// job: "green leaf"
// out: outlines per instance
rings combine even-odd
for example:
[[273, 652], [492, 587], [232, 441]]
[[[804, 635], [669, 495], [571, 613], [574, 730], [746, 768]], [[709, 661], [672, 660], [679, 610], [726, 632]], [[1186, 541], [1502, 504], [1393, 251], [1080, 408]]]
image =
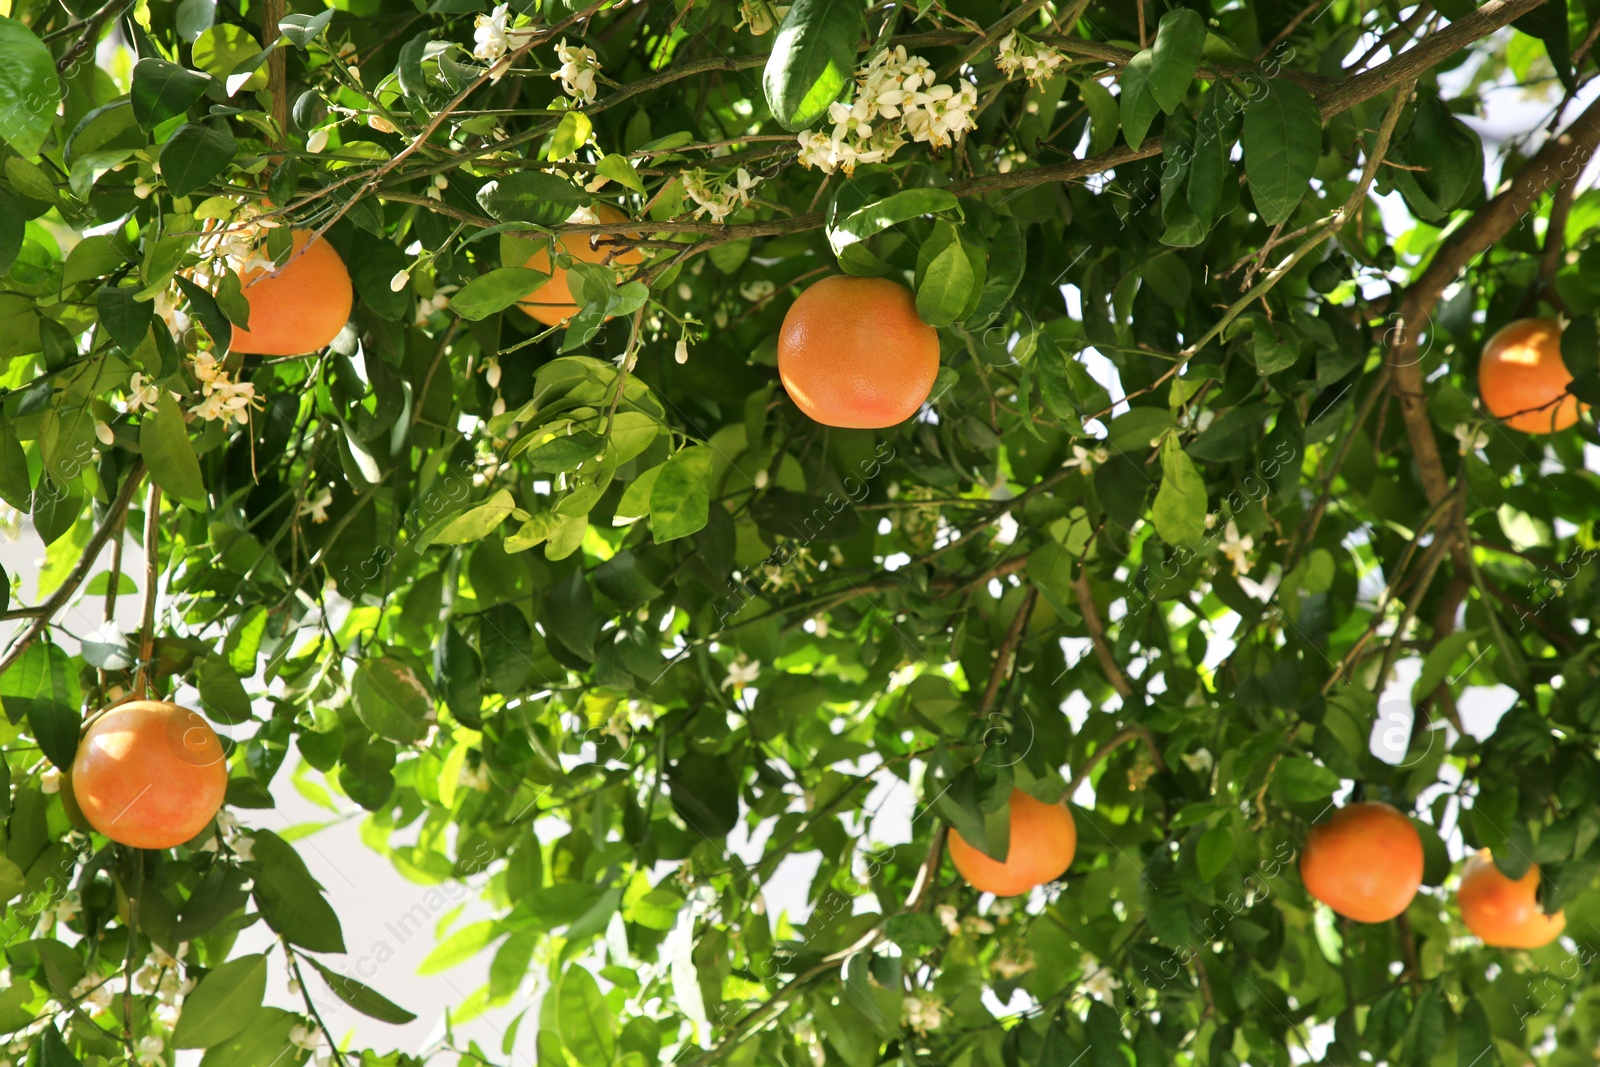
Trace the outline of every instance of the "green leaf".
[[137, 288], [132, 286], [122, 287], [105, 286], [95, 293], [96, 308], [101, 325], [114, 342], [125, 352], [135, 352], [148, 336], [150, 325], [154, 318], [153, 302], [136, 300]]
[[1206, 35], [1205, 21], [1199, 13], [1186, 7], [1169, 11], [1161, 17], [1156, 38], [1151, 48], [1151, 61], [1148, 73], [1150, 91], [1164, 113], [1171, 115], [1185, 98], [1202, 59], [1202, 51]]
[[617, 1040], [616, 1020], [605, 1001], [593, 976], [581, 965], [573, 964], [563, 975], [554, 992], [557, 999], [557, 1021], [563, 1046], [577, 1063], [597, 1066], [611, 1063], [615, 1057]]
[[251, 702], [238, 675], [227, 659], [217, 655], [209, 655], [202, 661], [199, 672], [198, 687], [201, 703], [212, 719], [231, 725], [248, 721], [251, 717]]
[[1429, 652], [1412, 690], [1412, 702], [1419, 702], [1433, 693], [1450, 675], [1456, 662], [1470, 651], [1470, 645], [1479, 636], [1477, 630], [1464, 630], [1452, 633], [1441, 639]]
[[1489, 1018], [1484, 1006], [1476, 997], [1469, 998], [1462, 1011], [1457, 1039], [1457, 1067], [1500, 1067], [1502, 1061], [1493, 1043], [1493, 1035]]
[[251, 831], [254, 839], [253, 861], [246, 866], [254, 879], [253, 896], [269, 926], [291, 943], [315, 952], [345, 952], [345, 946], [338, 918], [324, 896], [322, 887], [312, 878], [303, 861], [290, 845], [271, 831], [258, 829]]
[[159, 158], [163, 177], [174, 196], [187, 196], [197, 191], [221, 175], [237, 153], [237, 144], [229, 132], [208, 125], [189, 123], [179, 128], [163, 147]]
[[183, 114], [202, 98], [211, 81], [209, 77], [158, 58], [143, 58], [134, 66], [130, 97], [134, 115], [140, 126], [146, 130], [152, 130], [167, 120]]
[[61, 1036], [53, 1022], [40, 1033], [35, 1047], [37, 1055], [28, 1059], [29, 1067], [80, 1067], [81, 1062], [71, 1051]]
[[10, 669], [0, 676], [0, 704], [10, 722], [17, 723], [25, 718], [43, 753], [57, 768], [70, 769], [76, 752], [81, 721], [77, 673], [68, 654], [55, 644], [33, 643]]
[[1090, 156], [1102, 154], [1114, 146], [1120, 123], [1120, 104], [1105, 86], [1091, 79], [1085, 79], [1078, 83], [1079, 93], [1090, 119], [1090, 136], [1088, 150]]
[[33, 491], [26, 455], [12, 425], [6, 419], [0, 418], [0, 499], [20, 511], [31, 511]]
[[555, 474], [567, 472], [600, 455], [604, 449], [604, 443], [598, 434], [588, 431], [580, 431], [559, 436], [529, 451], [527, 458], [534, 469], [542, 472]]
[[673, 807], [694, 832], [709, 839], [721, 838], [731, 832], [738, 820], [739, 804], [739, 780], [724, 761], [714, 756], [690, 752], [672, 766], [667, 775]]
[[477, 321], [504, 310], [528, 297], [549, 278], [547, 274], [524, 267], [501, 267], [474, 278], [451, 297], [450, 308], [463, 318]]
[[1204, 539], [1208, 500], [1205, 484], [1193, 462], [1184, 451], [1176, 435], [1164, 437], [1161, 448], [1162, 479], [1153, 508], [1153, 519], [1158, 534], [1171, 545], [1197, 545]]
[[1322, 123], [1317, 104], [1307, 91], [1281, 77], [1268, 82], [1268, 91], [1246, 104], [1242, 137], [1242, 144], [1249, 186], [1263, 223], [1272, 227], [1289, 219], [1307, 191], [1321, 152]]
[[265, 955], [251, 954], [228, 960], [209, 971], [184, 1001], [183, 1011], [172, 1035], [175, 1048], [209, 1048], [220, 1044], [239, 1033], [262, 1003], [266, 988], [267, 962]]
[[706, 446], [690, 446], [675, 453], [662, 468], [650, 491], [650, 521], [653, 538], [659, 543], [690, 535], [702, 529], [708, 521], [710, 501], [710, 478], [713, 450]]
[[500, 489], [488, 500], [448, 520], [426, 542], [430, 544], [455, 545], [471, 543], [481, 540], [499, 527], [515, 508], [515, 501], [509, 490]]
[[416, 1015], [397, 1005], [363, 983], [333, 972], [315, 960], [303, 957], [321, 976], [339, 999], [360, 1013], [393, 1025], [403, 1025], [417, 1019]]
[[926, 243], [919, 253], [915, 300], [918, 315], [925, 323], [936, 328], [949, 326], [959, 319], [981, 281], [975, 274], [971, 260], [955, 228], [947, 223], [939, 223], [935, 231], [937, 236]]
[[207, 495], [198, 460], [181, 410], [170, 394], [163, 391], [156, 412], [152, 415], [147, 412], [141, 420], [139, 439], [140, 450], [153, 480], [169, 496], [197, 509], [204, 508]]
[[[239, 25], [224, 22], [213, 25], [199, 33], [192, 46], [192, 58], [196, 66], [220, 81], [228, 83], [227, 90], [230, 96], [242, 89], [253, 92], [266, 88], [268, 81], [268, 71], [260, 69], [258, 58], [262, 53], [261, 46], [252, 34]], [[242, 67], [248, 75], [243, 81], [235, 83], [232, 76]]]
[[593, 133], [592, 122], [584, 112], [569, 109], [563, 116], [554, 132], [546, 157], [550, 161], [564, 160], [574, 156], [589, 140]]
[[830, 245], [837, 256], [850, 246], [900, 223], [927, 215], [962, 217], [960, 201], [946, 190], [919, 188], [901, 191], [858, 207], [849, 207], [853, 199], [841, 193], [831, 205], [827, 234]]
[[779, 25], [763, 75], [763, 88], [771, 113], [785, 129], [798, 131], [818, 121], [850, 83], [856, 63], [857, 50], [863, 31], [863, 7], [859, 0], [795, 0]]
[[296, 1049], [290, 1042], [290, 1035], [294, 1027], [301, 1024], [301, 1017], [276, 1007], [261, 1007], [243, 1017], [241, 1027], [236, 1034], [208, 1050], [201, 1060], [200, 1067], [280, 1067], [295, 1062]]
[[1221, 872], [1231, 858], [1234, 850], [1234, 840], [1231, 827], [1224, 821], [1208, 829], [1199, 839], [1196, 850], [1196, 865], [1202, 880], [1208, 882], [1213, 881]]
[[7, 190], [0, 188], [0, 277], [8, 274], [22, 249], [26, 234], [26, 222], [20, 202]]
[[50, 49], [22, 23], [0, 15], [0, 137], [22, 157], [36, 156], [55, 122], [61, 94], [61, 86]]
[[1302, 757], [1283, 758], [1276, 771], [1275, 782], [1286, 798], [1292, 802], [1309, 803], [1329, 797], [1339, 788], [1340, 780], [1337, 774], [1327, 768]]
[[330, 24], [335, 11], [331, 7], [316, 15], [290, 14], [279, 21], [278, 28], [281, 34], [294, 46], [303, 49], [307, 48], [313, 40], [322, 34]]
[[1120, 82], [1120, 103], [1121, 123], [1126, 141], [1131, 148], [1138, 149], [1143, 142], [1155, 117], [1161, 110], [1151, 79], [1153, 55], [1147, 48], [1133, 57], [1124, 70]]
[[363, 723], [377, 735], [402, 744], [409, 744], [421, 740], [427, 731], [427, 722], [433, 711], [432, 698], [423, 682], [409, 666], [397, 660], [386, 657], [362, 661], [351, 682], [351, 694], [356, 713]]
[[438, 944], [416, 969], [419, 976], [439, 973], [472, 959], [501, 937], [505, 932], [500, 923], [492, 920], [483, 920], [457, 930]]
[[602, 158], [596, 168], [597, 173], [614, 181], [635, 192], [644, 193], [645, 189], [643, 181], [628, 158], [612, 152]]
[[505, 223], [526, 223], [551, 227], [566, 221], [574, 209], [587, 202], [587, 195], [569, 181], [553, 175], [535, 171], [519, 171], [483, 185], [475, 198], [483, 210], [498, 221]]

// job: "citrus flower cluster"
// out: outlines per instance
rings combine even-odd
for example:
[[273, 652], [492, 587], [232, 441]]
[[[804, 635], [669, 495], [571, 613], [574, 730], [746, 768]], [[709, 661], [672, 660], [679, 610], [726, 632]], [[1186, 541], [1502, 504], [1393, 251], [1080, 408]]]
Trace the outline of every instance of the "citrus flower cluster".
[[198, 416], [209, 421], [221, 419], [224, 423], [235, 422], [243, 426], [248, 423], [250, 409], [261, 404], [253, 383], [235, 381], [210, 351], [196, 353], [192, 362], [194, 373], [201, 383], [203, 400], [191, 410]]
[[1051, 77], [1059, 66], [1065, 62], [1065, 57], [1058, 49], [1037, 42], [1017, 32], [1013, 31], [1001, 40], [997, 48], [996, 67], [1009, 78], [1024, 77], [1031, 83], [1038, 83]]
[[857, 165], [885, 161], [908, 142], [926, 143], [936, 150], [950, 146], [958, 136], [975, 127], [976, 86], [964, 80], [955, 85], [936, 82], [930, 64], [921, 56], [909, 55], [902, 45], [874, 55], [856, 74], [857, 89], [852, 103], [835, 102], [828, 111], [833, 130], [804, 130], [799, 136], [799, 163], [831, 173], [838, 168], [850, 174]]
[[473, 57], [490, 64], [490, 80], [497, 83], [510, 68], [510, 60], [504, 57], [522, 45], [531, 37], [533, 31], [529, 28], [513, 28], [509, 25], [512, 18], [508, 5], [503, 3], [497, 6], [487, 15], [478, 15], [475, 21]]
[[596, 75], [601, 66], [595, 52], [586, 46], [569, 46], [564, 37], [557, 47], [557, 56], [562, 66], [551, 77], [561, 81], [563, 90], [579, 104], [589, 103], [595, 99], [597, 88]]
[[751, 176], [746, 169], [741, 167], [731, 176], [719, 182], [708, 177], [704, 168], [696, 168], [684, 174], [682, 178], [684, 193], [698, 205], [693, 214], [696, 219], [709, 215], [712, 221], [722, 223], [735, 212], [749, 204], [753, 190], [760, 184], [760, 179]]

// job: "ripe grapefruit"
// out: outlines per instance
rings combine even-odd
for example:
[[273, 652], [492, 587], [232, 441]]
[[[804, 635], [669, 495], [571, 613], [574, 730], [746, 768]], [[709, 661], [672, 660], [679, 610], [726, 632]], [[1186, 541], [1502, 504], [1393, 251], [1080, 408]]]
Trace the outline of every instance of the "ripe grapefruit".
[[948, 845], [951, 859], [958, 872], [977, 890], [1001, 896], [1015, 896], [1060, 877], [1071, 864], [1076, 848], [1075, 820], [1064, 803], [1046, 804], [1015, 788], [1010, 795], [1010, 837], [1008, 854], [1004, 862], [996, 861], [965, 841], [958, 832], [951, 830]]
[[[558, 325], [579, 311], [569, 285], [569, 270], [553, 264], [547, 242], [541, 241], [538, 249], [523, 266], [550, 275], [549, 279], [516, 305], [537, 321], [548, 326]], [[582, 262], [601, 264], [614, 249], [606, 242], [593, 249], [589, 234], [563, 234], [556, 240], [565, 253]], [[634, 266], [643, 262], [643, 253], [637, 248], [629, 248], [610, 259], [611, 268]], [[629, 217], [613, 205], [600, 204], [596, 212], [603, 223], [628, 222]], [[582, 215], [575, 215], [569, 222], [581, 221]]]
[[789, 309], [779, 335], [778, 362], [780, 377], [790, 397], [807, 416], [824, 425], [847, 428], [883, 428], [901, 423], [916, 413], [930, 393], [939, 369], [939, 340], [937, 331], [920, 320], [911, 291], [890, 279], [841, 276], [826, 277], [805, 290]]
[[1299, 864], [1302, 879], [1308, 893], [1340, 915], [1360, 922], [1375, 923], [1390, 920], [1405, 911], [1421, 886], [1424, 864], [1423, 846], [1418, 832], [1407, 817], [1386, 803], [1367, 801], [1348, 805], [1309, 832]]
[[231, 350], [241, 353], [274, 356], [292, 356], [316, 352], [331, 342], [348, 322], [353, 304], [353, 291], [350, 276], [339, 254], [321, 237], [307, 247], [312, 232], [299, 229], [292, 234], [293, 258], [276, 273], [269, 268], [252, 268], [241, 273], [242, 292], [250, 308], [249, 329], [234, 326]]
[[72, 792], [85, 818], [98, 831], [117, 843], [145, 849], [166, 849], [189, 841], [209, 824], [223, 803], [228, 777], [225, 752], [214, 730], [199, 713], [168, 702], [135, 701], [115, 707], [96, 719], [81, 738], [70, 776]]
[[1541, 947], [1556, 939], [1565, 928], [1564, 911], [1546, 916], [1537, 898], [1540, 881], [1539, 867], [1531, 866], [1521, 879], [1513, 881], [1495, 867], [1489, 850], [1483, 850], [1467, 860], [1457, 892], [1457, 900], [1463, 920], [1469, 929], [1487, 945], [1496, 947], [1530, 949]]
[[1573, 380], [1564, 363], [1560, 352], [1561, 326], [1554, 318], [1521, 319], [1501, 329], [1486, 343], [1479, 366], [1480, 395], [1487, 411], [1513, 429], [1534, 434], [1547, 434], [1570, 428], [1588, 407], [1566, 391]]

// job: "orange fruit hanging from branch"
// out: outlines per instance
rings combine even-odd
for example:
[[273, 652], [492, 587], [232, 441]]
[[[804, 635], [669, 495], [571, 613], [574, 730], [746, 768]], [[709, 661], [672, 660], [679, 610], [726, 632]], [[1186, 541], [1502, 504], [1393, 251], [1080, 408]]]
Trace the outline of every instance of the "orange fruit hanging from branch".
[[1512, 429], [1533, 434], [1550, 434], [1574, 425], [1587, 407], [1567, 391], [1573, 379], [1561, 357], [1561, 324], [1554, 318], [1519, 319], [1497, 332], [1485, 345], [1478, 370], [1480, 395], [1486, 410]]
[[242, 293], [250, 308], [248, 330], [234, 325], [231, 350], [240, 353], [273, 356], [294, 356], [316, 352], [328, 345], [348, 323], [353, 304], [353, 290], [349, 272], [337, 252], [322, 237], [310, 242], [311, 231], [297, 230], [292, 233], [292, 253], [287, 264], [275, 271], [268, 267], [250, 268], [241, 274]]
[[[579, 312], [570, 287], [569, 269], [553, 263], [547, 241], [541, 239], [539, 248], [527, 260], [523, 266], [549, 275], [549, 279], [516, 305], [536, 321], [548, 326], [557, 326]], [[591, 234], [564, 234], [557, 237], [557, 243], [563, 252], [582, 262], [608, 265], [615, 268], [636, 266], [643, 262], [643, 254], [637, 247], [631, 247], [619, 252], [602, 235], [597, 247], [591, 247]], [[602, 204], [595, 210], [601, 223], [618, 223], [631, 221], [618, 207]], [[581, 220], [579, 214], [568, 221], [575, 222]]]
[[980, 891], [1002, 896], [1016, 896], [1058, 878], [1068, 869], [1075, 854], [1077, 836], [1073, 816], [1064, 803], [1047, 804], [1018, 789], [1013, 789], [1009, 802], [1010, 835], [1008, 852], [1004, 861], [995, 860], [967, 842], [954, 829], [950, 832], [948, 846], [952, 863], [967, 882]]
[[1300, 860], [1300, 874], [1308, 893], [1341, 916], [1367, 923], [1385, 922], [1404, 912], [1420, 888], [1424, 866], [1424, 854], [1420, 835], [1407, 817], [1387, 803], [1368, 801], [1349, 804], [1312, 829], [1308, 836]]
[[143, 849], [166, 849], [189, 841], [209, 825], [222, 805], [228, 781], [227, 758], [218, 736], [206, 720], [196, 712], [171, 703], [141, 700], [113, 707], [93, 722], [80, 740], [70, 777], [74, 796], [90, 826], [115, 842]]
[[1557, 938], [1565, 928], [1564, 912], [1546, 915], [1539, 902], [1540, 870], [1532, 865], [1519, 880], [1511, 880], [1496, 867], [1489, 850], [1482, 850], [1466, 861], [1456, 899], [1466, 926], [1487, 945], [1504, 948], [1532, 949], [1544, 946]]
[[919, 318], [913, 295], [905, 286], [888, 279], [831, 275], [806, 289], [789, 309], [781, 329], [778, 347], [778, 371], [789, 396], [806, 415], [824, 425], [846, 428], [881, 428], [896, 425], [915, 415], [931, 391], [939, 369], [939, 333]]

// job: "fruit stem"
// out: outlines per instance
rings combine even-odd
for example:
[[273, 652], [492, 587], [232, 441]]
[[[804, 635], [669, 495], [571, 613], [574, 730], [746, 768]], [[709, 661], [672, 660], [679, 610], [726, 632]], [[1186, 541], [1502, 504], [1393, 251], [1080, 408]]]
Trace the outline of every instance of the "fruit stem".
[[137, 951], [139, 916], [139, 901], [142, 890], [144, 868], [143, 849], [127, 848], [131, 855], [132, 877], [124, 887], [128, 900], [128, 939], [124, 969], [126, 982], [123, 1003], [123, 1026], [125, 1043], [131, 1048], [133, 1044], [134, 1034], [132, 1012], [132, 999], [134, 988], [134, 976]]
[[138, 700], [146, 698], [153, 657], [153, 633], [157, 591], [158, 563], [159, 520], [161, 489], [152, 477], [148, 488], [144, 542], [146, 562], [146, 584], [143, 602], [138, 665], [134, 685]]

